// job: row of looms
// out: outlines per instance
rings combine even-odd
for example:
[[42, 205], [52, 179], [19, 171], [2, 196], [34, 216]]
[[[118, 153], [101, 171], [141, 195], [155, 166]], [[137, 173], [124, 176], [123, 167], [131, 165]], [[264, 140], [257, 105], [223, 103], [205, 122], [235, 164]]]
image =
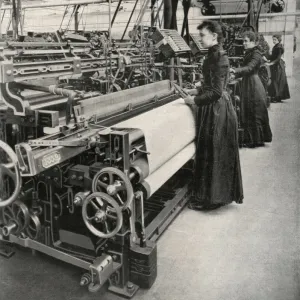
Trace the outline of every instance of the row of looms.
[[[195, 112], [183, 103], [184, 89], [195, 87], [202, 78], [201, 72], [202, 60], [206, 52], [201, 46], [197, 35], [189, 33], [188, 12], [192, 1], [183, 1], [185, 14], [182, 31], [179, 35], [171, 10], [164, 11], [164, 26], [158, 26], [159, 10], [170, 1], [161, 2], [155, 14], [154, 7], [155, 1], [144, 1], [137, 23], [129, 33], [129, 39], [124, 39], [128, 24], [121, 39], [112, 39], [111, 27], [122, 2], [120, 0], [107, 30], [99, 31], [80, 31], [76, 22], [74, 30], [20, 34], [20, 0], [14, 0], [12, 8], [14, 19], [12, 31], [2, 35], [0, 46], [0, 88], [1, 92], [0, 109], [0, 239], [4, 245], [17, 244], [43, 253], [81, 268], [84, 272], [80, 280], [81, 286], [88, 286], [89, 291], [96, 292], [107, 282], [109, 291], [131, 298], [139, 288], [150, 288], [155, 280], [157, 272], [157, 240], [182, 209], [188, 200], [192, 171], [192, 161], [195, 151]], [[224, 24], [225, 46], [233, 65], [238, 65], [242, 57], [241, 31], [253, 26], [248, 17], [247, 26], [238, 27]], [[238, 81], [231, 84], [232, 96], [237, 113], [239, 113]], [[143, 26], [142, 15], [151, 3], [151, 26]], [[2, 254], [8, 257], [13, 253], [3, 248]], [[74, 4], [74, 17], [79, 6]]]

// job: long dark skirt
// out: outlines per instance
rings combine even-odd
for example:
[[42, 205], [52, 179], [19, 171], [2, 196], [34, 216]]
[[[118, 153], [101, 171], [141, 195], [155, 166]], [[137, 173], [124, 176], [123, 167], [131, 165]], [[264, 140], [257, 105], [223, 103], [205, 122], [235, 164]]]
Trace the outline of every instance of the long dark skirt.
[[198, 132], [196, 149], [195, 172], [194, 182], [195, 186], [195, 194], [196, 200], [205, 204], [228, 204], [234, 201], [238, 203], [243, 203], [243, 192], [239, 153], [237, 123], [237, 118], [228, 94], [224, 93], [222, 97], [215, 103], [201, 107], [198, 112]]
[[266, 142], [272, 142], [272, 134], [269, 123], [269, 119], [266, 100], [266, 92], [264, 87], [258, 75], [253, 73], [252, 75], [243, 77], [241, 88], [241, 101], [241, 125], [244, 130], [244, 138], [243, 143], [249, 146], [254, 146], [262, 144]]
[[284, 62], [281, 58], [280, 61], [274, 65], [270, 66], [271, 72], [271, 84], [269, 88], [269, 96], [275, 98], [276, 101], [287, 100], [285, 99], [290, 99], [290, 94], [285, 69], [285, 64]]

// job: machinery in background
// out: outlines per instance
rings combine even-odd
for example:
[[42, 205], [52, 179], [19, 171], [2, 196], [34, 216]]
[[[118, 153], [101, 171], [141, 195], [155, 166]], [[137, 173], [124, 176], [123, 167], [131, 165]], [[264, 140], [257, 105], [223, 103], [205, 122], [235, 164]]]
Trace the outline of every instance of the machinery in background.
[[152, 82], [156, 80], [155, 75], [160, 76], [152, 73], [151, 68], [154, 64], [155, 50], [150, 41], [144, 41], [143, 45], [138, 42], [120, 43], [109, 43], [106, 35], [102, 32], [95, 32], [85, 33], [89, 38], [79, 34], [65, 33], [57, 32], [59, 33], [42, 33], [38, 34], [30, 33], [28, 37], [23, 37], [21, 41], [8, 41], [0, 43], [3, 49], [0, 54], [3, 60], [7, 62], [13, 70], [10, 79], [6, 76], [1, 82], [12, 81], [18, 81], [38, 80], [46, 78], [53, 78], [57, 87], [66, 87], [84, 92], [92, 91], [95, 92], [105, 93]]
[[262, 1], [258, 0], [252, 1], [254, 0], [242, 0], [230, 1], [229, 3], [223, 2], [219, 0], [197, 0], [197, 5], [201, 5], [201, 11], [202, 15], [207, 16], [220, 15], [224, 15], [242, 13], [247, 13], [249, 10], [249, 2], [253, 2], [256, 10], [260, 3], [263, 5], [262, 10], [267, 13], [280, 13], [284, 11], [285, 7], [285, 0], [264, 0]]
[[[97, 95], [109, 93], [147, 84], [165, 79], [177, 80], [182, 87], [185, 82], [193, 83], [199, 79], [196, 75], [199, 71], [199, 64], [194, 64], [190, 58], [191, 50], [184, 40], [175, 30], [161, 30], [154, 27], [152, 32], [147, 32], [147, 38], [140, 37], [135, 40], [125, 41], [109, 40], [106, 32], [96, 32], [72, 33], [68, 32], [46, 33], [32, 33], [18, 41], [8, 41], [0, 43], [1, 68], [2, 68], [1, 88], [4, 104], [9, 106], [11, 102], [26, 100], [42, 109], [44, 102], [48, 106], [57, 104], [61, 106], [63, 102], [68, 102], [69, 120], [73, 104], [76, 103], [76, 99], [82, 99]], [[22, 103], [18, 109], [25, 111]], [[29, 93], [29, 91], [38, 91], [38, 94]], [[73, 100], [65, 101], [71, 95]], [[146, 31], [143, 27], [137, 30]]]

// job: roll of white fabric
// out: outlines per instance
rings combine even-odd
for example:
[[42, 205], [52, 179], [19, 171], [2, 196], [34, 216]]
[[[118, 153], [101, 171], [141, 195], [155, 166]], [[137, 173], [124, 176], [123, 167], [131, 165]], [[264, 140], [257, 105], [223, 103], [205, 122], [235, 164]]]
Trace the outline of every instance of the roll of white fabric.
[[138, 128], [143, 131], [145, 138], [147, 151], [149, 151], [151, 155], [148, 155], [149, 171], [149, 175], [153, 173], [187, 146], [195, 140], [195, 121], [194, 114], [190, 106], [186, 105], [183, 99], [179, 99], [172, 102], [120, 123], [116, 124], [114, 128]]
[[163, 165], [158, 169], [146, 178], [142, 183], [142, 184], [147, 192], [147, 199], [152, 195], [170, 178], [187, 162], [194, 157], [195, 153], [195, 144], [196, 143], [192, 142]]
[[169, 80], [164, 80], [162, 81], [153, 83], [131, 89], [124, 90], [119, 92], [112, 93], [91, 98], [80, 101], [79, 102], [83, 114], [87, 117], [97, 115], [98, 118], [103, 118], [115, 113], [120, 113], [126, 111], [130, 105], [133, 109], [134, 108], [141, 105], [146, 103], [150, 103], [156, 97], [164, 97], [170, 95], [174, 89], [171, 86]]

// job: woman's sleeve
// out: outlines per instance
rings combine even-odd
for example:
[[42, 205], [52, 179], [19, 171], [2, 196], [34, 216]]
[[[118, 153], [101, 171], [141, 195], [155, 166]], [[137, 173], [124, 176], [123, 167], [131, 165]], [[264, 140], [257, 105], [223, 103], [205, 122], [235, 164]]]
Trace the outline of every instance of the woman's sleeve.
[[216, 53], [214, 58], [216, 59], [212, 60], [210, 74], [210, 83], [209, 85], [205, 85], [199, 89], [199, 93], [194, 99], [196, 105], [199, 106], [207, 105], [217, 100], [221, 97], [223, 88], [222, 85], [222, 78], [227, 75], [228, 67], [228, 63], [227, 65], [225, 60]]
[[269, 59], [271, 60], [270, 63], [273, 64], [274, 64], [280, 61], [281, 58], [283, 53], [283, 49], [280, 47], [275, 47], [277, 48], [273, 49], [271, 58]]
[[250, 61], [245, 66], [238, 68], [235, 69], [235, 77], [241, 77], [253, 73], [254, 69], [257, 69], [261, 64], [261, 58], [262, 58], [261, 54], [257, 51], [255, 51]]

